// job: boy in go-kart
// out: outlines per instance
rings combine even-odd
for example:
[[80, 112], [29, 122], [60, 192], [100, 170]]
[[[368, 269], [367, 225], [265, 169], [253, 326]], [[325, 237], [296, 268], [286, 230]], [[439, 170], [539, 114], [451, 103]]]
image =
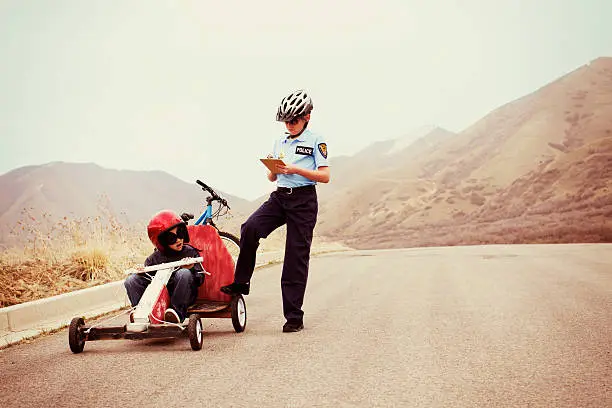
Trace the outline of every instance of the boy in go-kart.
[[[145, 260], [144, 267], [170, 262], [178, 261], [182, 259], [191, 257], [195, 258], [200, 256], [198, 250], [188, 244], [189, 236], [186, 224], [178, 215], [168, 210], [157, 213], [150, 221], [147, 229], [149, 238], [156, 248], [152, 254]], [[174, 272], [170, 278], [167, 287], [170, 297], [170, 306], [165, 313], [164, 320], [173, 323], [180, 323], [186, 318], [187, 308], [195, 302], [197, 296], [198, 288], [204, 281], [203, 269], [200, 264], [185, 265]], [[137, 305], [151, 280], [147, 274], [140, 273], [128, 276], [124, 283], [132, 307]], [[157, 272], [152, 272], [148, 275], [153, 275]]]

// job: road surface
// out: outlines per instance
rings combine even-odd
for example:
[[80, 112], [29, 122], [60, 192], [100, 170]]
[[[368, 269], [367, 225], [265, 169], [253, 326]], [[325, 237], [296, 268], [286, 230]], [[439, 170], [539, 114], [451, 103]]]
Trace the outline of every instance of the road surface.
[[280, 264], [257, 270], [247, 299], [248, 321], [246, 333], [234, 333], [230, 319], [204, 321], [206, 333], [202, 351], [193, 352], [185, 339], [130, 341], [126, 340], [87, 342], [83, 353], [75, 355], [69, 351], [66, 329], [0, 351], [0, 407], [100, 407], [123, 406], [171, 407], [186, 406], [247, 407], [612, 407], [612, 245], [545, 245], [432, 248], [338, 253], [313, 257], [305, 304], [305, 330], [298, 333], [281, 333]]

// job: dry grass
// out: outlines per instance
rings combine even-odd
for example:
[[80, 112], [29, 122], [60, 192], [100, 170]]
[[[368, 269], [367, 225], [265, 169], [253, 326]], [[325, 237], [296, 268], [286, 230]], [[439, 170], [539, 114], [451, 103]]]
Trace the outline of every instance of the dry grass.
[[[39, 217], [34, 216], [29, 209], [22, 210], [22, 218], [12, 231], [16, 242], [22, 243], [9, 248], [0, 249], [0, 307], [4, 307], [115, 281], [125, 279], [124, 271], [136, 263], [142, 263], [151, 252], [153, 248], [146, 234], [146, 225], [125, 225], [119, 222], [116, 216], [106, 208], [101, 207], [100, 215], [95, 217], [79, 218], [71, 218], [65, 217], [55, 223], [51, 214], [46, 213]], [[279, 228], [266, 239], [261, 241], [260, 252], [274, 252], [284, 250], [286, 233], [286, 228]], [[334, 246], [320, 237], [315, 237], [313, 244], [313, 251], [345, 248], [338, 245]], [[220, 228], [236, 235], [239, 228], [238, 224], [220, 222]]]
[[70, 219], [66, 217], [53, 223], [51, 214], [45, 214], [41, 217], [34, 217], [28, 209], [24, 209], [22, 218], [11, 232], [20, 244], [0, 251], [0, 307], [4, 307], [123, 279], [123, 271], [135, 263], [142, 263], [145, 257], [151, 252], [152, 246], [148, 239], [143, 225], [126, 226], [118, 222], [116, 216], [109, 211], [102, 211], [100, 216]]

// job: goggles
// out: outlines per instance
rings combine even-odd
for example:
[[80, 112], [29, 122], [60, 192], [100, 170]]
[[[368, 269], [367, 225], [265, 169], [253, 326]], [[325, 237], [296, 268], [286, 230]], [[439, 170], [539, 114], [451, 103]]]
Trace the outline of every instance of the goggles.
[[176, 233], [168, 231], [163, 232], [159, 235], [158, 239], [161, 245], [166, 246], [172, 245], [176, 243], [179, 238], [184, 241], [188, 239], [188, 232], [187, 228], [185, 224], [178, 224], [176, 227]]

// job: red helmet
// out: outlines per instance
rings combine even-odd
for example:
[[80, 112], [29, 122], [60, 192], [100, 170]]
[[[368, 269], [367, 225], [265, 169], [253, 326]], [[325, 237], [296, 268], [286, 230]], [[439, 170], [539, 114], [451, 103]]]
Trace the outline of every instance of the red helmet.
[[185, 236], [184, 241], [185, 243], [189, 242], [189, 237], [187, 233], [186, 225], [182, 218], [172, 211], [168, 210], [163, 210], [154, 215], [150, 221], [147, 228], [148, 235], [152, 243], [162, 252], [165, 248], [160, 242], [159, 235], [177, 226], [181, 225], [185, 226]]

